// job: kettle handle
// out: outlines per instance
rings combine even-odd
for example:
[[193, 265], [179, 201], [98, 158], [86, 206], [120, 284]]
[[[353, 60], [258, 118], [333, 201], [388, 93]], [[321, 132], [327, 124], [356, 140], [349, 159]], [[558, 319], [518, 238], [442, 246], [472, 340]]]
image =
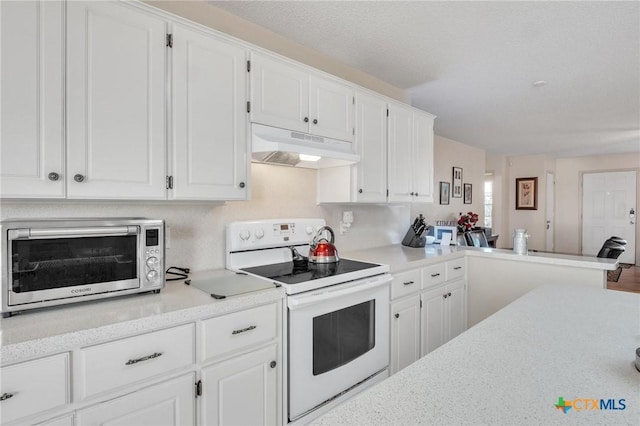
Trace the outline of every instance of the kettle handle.
[[333, 229], [328, 226], [324, 226], [320, 228], [319, 228], [317, 232], [312, 241], [311, 245], [312, 247], [316, 247], [318, 243], [322, 238], [321, 239], [322, 234], [325, 230], [329, 232], [330, 236], [330, 240], [329, 242], [330, 244], [334, 244], [335, 239], [335, 235]]

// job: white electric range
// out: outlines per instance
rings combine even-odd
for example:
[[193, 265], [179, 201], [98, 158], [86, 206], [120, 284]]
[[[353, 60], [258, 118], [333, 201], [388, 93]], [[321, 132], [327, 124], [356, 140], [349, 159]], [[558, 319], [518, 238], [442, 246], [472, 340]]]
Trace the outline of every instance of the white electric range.
[[256, 276], [282, 286], [287, 294], [288, 330], [288, 393], [288, 418], [290, 422], [305, 423], [358, 392], [388, 376], [389, 354], [389, 288], [391, 280], [389, 266], [341, 258], [339, 262], [326, 264], [293, 264], [291, 246], [303, 256], [308, 256], [310, 242], [318, 229], [325, 225], [324, 219], [274, 219], [248, 222], [234, 222], [227, 226], [226, 261], [227, 269]]

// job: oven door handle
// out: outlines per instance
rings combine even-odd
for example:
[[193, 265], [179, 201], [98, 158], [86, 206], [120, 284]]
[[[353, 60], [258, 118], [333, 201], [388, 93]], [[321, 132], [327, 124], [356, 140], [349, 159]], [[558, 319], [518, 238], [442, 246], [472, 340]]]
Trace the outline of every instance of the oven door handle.
[[91, 236], [103, 236], [126, 235], [134, 235], [138, 234], [138, 226], [115, 226], [113, 227], [60, 228], [43, 229], [31, 228], [15, 229], [9, 230], [9, 237], [11, 240], [18, 239], [38, 239], [56, 237]]
[[290, 310], [300, 309], [311, 304], [315, 304], [321, 302], [332, 299], [339, 298], [352, 294], [375, 288], [381, 286], [386, 285], [391, 282], [393, 278], [390, 274], [384, 274], [368, 279], [364, 282], [355, 282], [351, 285], [348, 283], [326, 288], [319, 291], [315, 290], [304, 294], [291, 296], [287, 297], [287, 305]]

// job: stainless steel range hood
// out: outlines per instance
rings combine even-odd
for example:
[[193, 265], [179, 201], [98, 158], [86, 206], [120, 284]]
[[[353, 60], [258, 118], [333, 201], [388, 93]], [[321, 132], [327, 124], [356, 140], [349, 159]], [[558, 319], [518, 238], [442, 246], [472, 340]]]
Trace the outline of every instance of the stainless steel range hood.
[[255, 162], [317, 169], [322, 168], [341, 166], [357, 163], [361, 158], [353, 152], [354, 148], [351, 142], [328, 138], [252, 123], [252, 161]]

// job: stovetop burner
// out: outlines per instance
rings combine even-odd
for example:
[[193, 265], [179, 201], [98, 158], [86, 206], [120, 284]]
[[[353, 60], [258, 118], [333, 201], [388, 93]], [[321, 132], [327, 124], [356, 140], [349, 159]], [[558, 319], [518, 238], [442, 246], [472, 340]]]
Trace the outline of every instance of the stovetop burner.
[[320, 264], [308, 263], [304, 265], [296, 265], [292, 262], [287, 262], [251, 267], [242, 269], [242, 271], [274, 280], [275, 281], [286, 284], [297, 284], [353, 272], [379, 267], [380, 265], [342, 258], [339, 262]]

